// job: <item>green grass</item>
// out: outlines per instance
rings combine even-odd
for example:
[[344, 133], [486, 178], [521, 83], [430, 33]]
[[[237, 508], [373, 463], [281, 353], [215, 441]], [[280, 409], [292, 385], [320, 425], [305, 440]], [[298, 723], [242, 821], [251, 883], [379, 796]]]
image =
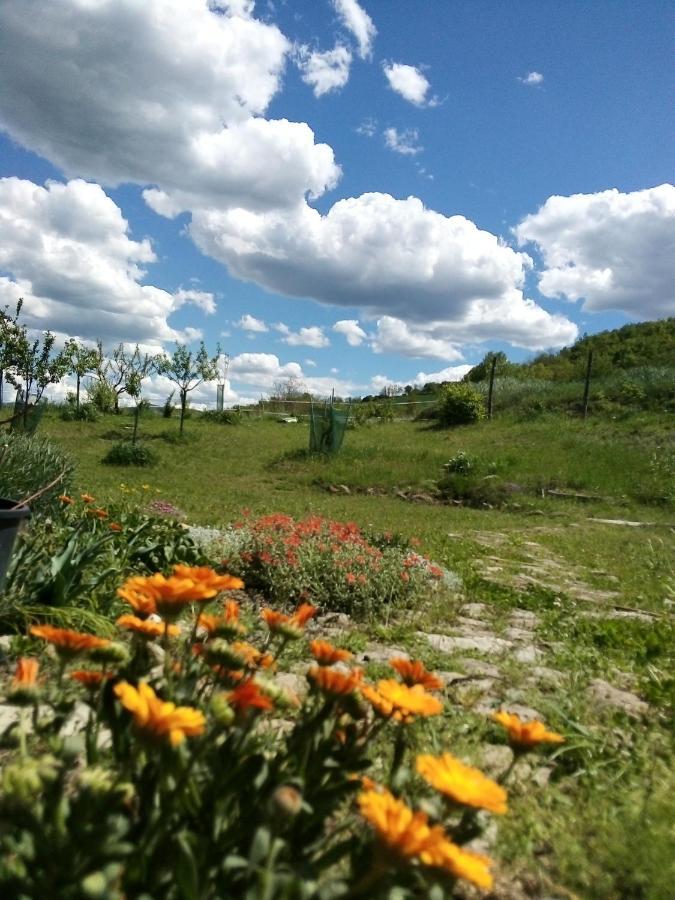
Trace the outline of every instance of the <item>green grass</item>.
[[[506, 861], [507, 871], [535, 881], [534, 896], [571, 896], [623, 900], [665, 900], [673, 882], [668, 860], [673, 815], [668, 723], [672, 710], [672, 609], [675, 602], [675, 543], [673, 539], [673, 439], [665, 416], [641, 413], [615, 420], [542, 416], [528, 423], [501, 419], [442, 432], [411, 422], [374, 424], [347, 431], [343, 452], [331, 459], [307, 457], [308, 427], [256, 420], [234, 428], [190, 418], [184, 440], [177, 439], [177, 422], [149, 416], [141, 421], [141, 437], [161, 458], [155, 469], [104, 467], [101, 460], [113, 442], [129, 430], [130, 418], [109, 416], [96, 423], [63, 422], [50, 413], [41, 429], [78, 459], [77, 485], [104, 502], [121, 494], [140, 503], [160, 497], [184, 510], [190, 523], [219, 526], [237, 519], [244, 507], [258, 513], [276, 511], [298, 516], [314, 513], [420, 538], [425, 553], [462, 576], [461, 594], [438, 592], [388, 623], [366, 622], [351, 632], [346, 645], [358, 652], [374, 641], [402, 647], [437, 669], [461, 672], [466, 653], [445, 655], [434, 650], [415, 631], [449, 631], [463, 602], [486, 603], [494, 631], [500, 634], [513, 608], [534, 610], [541, 619], [536, 638], [551, 649], [544, 663], [565, 673], [565, 685], [556, 691], [536, 687], [527, 679], [529, 667], [508, 659], [501, 662], [510, 696], [539, 710], [570, 738], [561, 750], [553, 783], [545, 790], [515, 787], [510, 798], [511, 811], [499, 833], [497, 856]], [[442, 464], [462, 450], [522, 489], [503, 510], [405, 502], [394, 495], [395, 488], [429, 489], [442, 476]], [[474, 757], [486, 735], [498, 741], [493, 726], [474, 710], [470, 693], [460, 706], [419, 731], [419, 746]], [[589, 699], [586, 688], [593, 677], [614, 678], [618, 669], [654, 710], [645, 722], [597, 708]], [[551, 577], [546, 584], [520, 588], [508, 579], [531, 562], [532, 545], [559, 566], [561, 586]], [[614, 590], [617, 598], [592, 604], [567, 595], [561, 582], [572, 573], [591, 589]], [[609, 610], [613, 604], [656, 612], [654, 622], [584, 618], [582, 612]], [[547, 486], [599, 495], [591, 500], [556, 499], [541, 493]], [[625, 519], [649, 524], [637, 528], [594, 522], [590, 518]], [[503, 580], [487, 580], [486, 565], [502, 560]], [[347, 485], [351, 493], [329, 493], [328, 485]], [[383, 674], [381, 667], [372, 663], [369, 674]]]

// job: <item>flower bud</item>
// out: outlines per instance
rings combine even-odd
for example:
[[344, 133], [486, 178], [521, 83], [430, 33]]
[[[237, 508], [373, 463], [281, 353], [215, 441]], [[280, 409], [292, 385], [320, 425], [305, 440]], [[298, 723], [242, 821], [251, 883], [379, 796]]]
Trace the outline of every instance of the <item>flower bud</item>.
[[303, 803], [302, 795], [298, 789], [290, 785], [281, 785], [275, 789], [269, 800], [268, 807], [270, 813], [274, 818], [278, 818], [285, 821], [295, 818], [301, 811]]
[[97, 662], [103, 664], [125, 664], [129, 658], [129, 653], [127, 649], [122, 643], [112, 642], [106, 646], [98, 648], [89, 652], [88, 656], [93, 662]]
[[59, 764], [56, 758], [50, 755], [46, 755], [37, 759], [26, 759], [18, 761], [5, 767], [1, 777], [0, 786], [6, 799], [17, 804], [28, 806], [35, 802], [43, 790], [44, 785], [57, 779], [59, 770]]
[[210, 709], [213, 716], [220, 725], [227, 726], [231, 725], [235, 718], [235, 713], [228, 701], [224, 693], [214, 694], [210, 704]]

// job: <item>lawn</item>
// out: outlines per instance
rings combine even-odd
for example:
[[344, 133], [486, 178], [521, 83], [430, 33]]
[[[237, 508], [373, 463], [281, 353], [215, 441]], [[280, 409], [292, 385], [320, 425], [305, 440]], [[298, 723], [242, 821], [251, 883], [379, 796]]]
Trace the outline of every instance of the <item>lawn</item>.
[[[638, 414], [615, 421], [544, 417], [528, 422], [500, 420], [443, 432], [410, 421], [368, 425], [347, 432], [342, 453], [329, 459], [307, 457], [308, 427], [258, 419], [236, 427], [189, 419], [184, 440], [177, 439], [177, 422], [149, 415], [141, 421], [141, 435], [162, 459], [154, 469], [121, 469], [100, 464], [108, 447], [129, 432], [129, 418], [111, 416], [92, 424], [60, 421], [54, 414], [44, 417], [43, 431], [77, 458], [77, 488], [91, 492], [101, 504], [122, 497], [142, 506], [159, 499], [180, 508], [191, 525], [226, 526], [248, 509], [255, 515], [279, 511], [299, 518], [311, 513], [420, 539], [424, 553], [459, 576], [455, 588], [430, 593], [414, 608], [384, 621], [350, 622], [341, 636], [342, 643], [359, 654], [369, 676], [382, 678], [391, 647], [406, 651], [445, 674], [452, 711], [420, 732], [421, 750], [451, 746], [457, 755], [477, 758], [490, 731], [486, 713], [498, 706], [535, 711], [568, 737], [549, 763], [523, 772], [511, 791], [511, 813], [489, 841], [489, 851], [504, 863], [496, 897], [666, 898], [672, 896], [673, 783], [669, 739], [673, 688], [672, 667], [675, 548], [673, 540], [673, 446], [667, 423], [656, 415]], [[515, 487], [504, 509], [427, 502], [446, 462], [462, 451]], [[547, 489], [582, 497], [549, 495]]]

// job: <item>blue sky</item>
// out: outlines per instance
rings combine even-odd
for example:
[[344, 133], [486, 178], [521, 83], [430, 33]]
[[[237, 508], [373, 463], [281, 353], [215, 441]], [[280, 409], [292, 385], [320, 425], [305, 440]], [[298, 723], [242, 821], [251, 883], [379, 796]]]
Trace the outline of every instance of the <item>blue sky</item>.
[[[91, 341], [138, 341], [149, 349], [171, 349], [174, 341], [219, 343], [231, 356], [229, 403], [265, 394], [275, 382], [294, 376], [317, 393], [363, 394], [391, 382], [404, 384], [459, 376], [489, 349], [503, 349], [516, 360], [572, 342], [577, 334], [675, 314], [672, 292], [675, 231], [675, 190], [672, 186], [670, 4], [655, 2], [455, 2], [451, 0], [229, 0], [62, 0], [4, 0], [0, 19], [0, 306], [23, 295], [28, 324]], [[146, 388], [159, 399], [167, 387], [156, 377]], [[197, 399], [212, 403], [214, 387]]]

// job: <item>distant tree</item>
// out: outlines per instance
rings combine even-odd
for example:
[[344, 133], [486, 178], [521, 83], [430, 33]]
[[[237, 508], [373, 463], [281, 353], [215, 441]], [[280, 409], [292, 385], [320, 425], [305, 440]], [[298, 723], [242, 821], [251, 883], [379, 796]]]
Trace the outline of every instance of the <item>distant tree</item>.
[[300, 400], [309, 397], [306, 386], [297, 376], [291, 375], [285, 379], [275, 382], [270, 393], [270, 400], [283, 400], [287, 401]]
[[80, 391], [81, 379], [88, 374], [93, 374], [98, 370], [101, 361], [100, 354], [100, 348], [94, 349], [88, 347], [74, 339], [70, 339], [64, 346], [64, 353], [68, 366], [67, 373], [76, 376], [76, 391], [75, 402], [76, 410], [80, 409]]
[[133, 353], [126, 353], [126, 378], [124, 386], [125, 392], [131, 397], [135, 404], [134, 415], [134, 425], [132, 439], [132, 443], [136, 445], [140, 411], [142, 402], [142, 381], [157, 368], [159, 357], [148, 354], [142, 354], [137, 343]]
[[32, 394], [34, 405], [39, 402], [47, 386], [60, 381], [67, 371], [68, 363], [63, 351], [54, 352], [55, 336], [49, 331], [44, 332], [41, 338], [30, 339], [26, 325], [18, 323], [23, 301], [18, 301], [14, 318], [5, 313], [0, 323], [0, 341], [5, 380], [23, 395], [23, 421], [25, 426]]
[[508, 360], [505, 353], [501, 351], [497, 352], [489, 351], [484, 357], [482, 361], [471, 369], [464, 377], [464, 381], [475, 383], [489, 379], [493, 361], [496, 361], [495, 372], [496, 376], [501, 376], [511, 374], [512, 365]]
[[218, 374], [218, 366], [220, 351], [218, 347], [214, 357], [209, 357], [203, 341], [198, 352], [189, 351], [185, 345], [177, 344], [175, 350], [171, 356], [164, 355], [157, 359], [157, 371], [168, 378], [178, 388], [180, 401], [180, 434], [183, 435], [185, 413], [187, 408], [188, 394], [204, 382], [215, 380]]
[[[98, 362], [96, 372], [97, 378], [108, 386], [109, 392], [114, 395], [114, 412], [119, 414], [119, 397], [125, 392], [127, 379], [130, 371], [131, 359], [133, 352], [127, 350], [122, 342], [115, 347], [110, 357], [104, 356], [102, 343], [99, 339], [97, 343]], [[101, 395], [105, 395], [106, 391], [101, 391]]]

